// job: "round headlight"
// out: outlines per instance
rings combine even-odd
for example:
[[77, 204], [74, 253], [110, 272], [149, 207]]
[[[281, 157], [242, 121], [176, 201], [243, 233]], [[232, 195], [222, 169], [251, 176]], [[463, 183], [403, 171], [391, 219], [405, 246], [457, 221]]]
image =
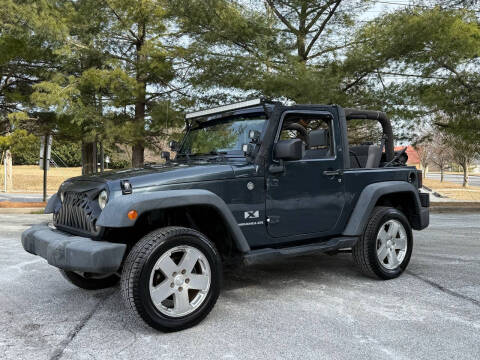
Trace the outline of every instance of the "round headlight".
[[106, 191], [107, 190], [103, 190], [99, 195], [98, 197], [98, 201], [99, 207], [103, 210], [105, 207], [107, 203], [108, 199], [108, 195]]

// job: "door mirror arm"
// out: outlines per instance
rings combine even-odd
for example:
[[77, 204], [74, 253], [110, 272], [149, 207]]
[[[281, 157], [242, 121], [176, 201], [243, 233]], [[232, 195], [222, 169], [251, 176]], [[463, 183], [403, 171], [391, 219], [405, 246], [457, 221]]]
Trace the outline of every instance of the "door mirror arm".
[[270, 173], [275, 174], [281, 173], [285, 171], [284, 163], [282, 159], [281, 159], [277, 162], [279, 163], [274, 163], [270, 165], [268, 169]]

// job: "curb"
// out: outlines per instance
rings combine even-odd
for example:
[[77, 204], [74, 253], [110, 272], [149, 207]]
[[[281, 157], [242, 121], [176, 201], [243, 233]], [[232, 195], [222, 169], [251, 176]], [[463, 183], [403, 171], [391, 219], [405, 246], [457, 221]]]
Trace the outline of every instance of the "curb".
[[455, 212], [480, 212], [480, 202], [430, 202], [430, 213]]
[[0, 208], [0, 214], [43, 214], [45, 208], [41, 208], [37, 207], [35, 208]]

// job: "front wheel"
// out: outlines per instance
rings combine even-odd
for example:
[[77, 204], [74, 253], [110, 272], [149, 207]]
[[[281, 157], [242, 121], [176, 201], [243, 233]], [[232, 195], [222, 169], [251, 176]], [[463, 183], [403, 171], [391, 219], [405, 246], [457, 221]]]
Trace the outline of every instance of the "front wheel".
[[364, 274], [382, 279], [392, 279], [401, 275], [406, 268], [410, 260], [413, 246], [413, 237], [411, 227], [408, 220], [402, 212], [394, 208], [380, 206], [374, 208], [362, 237], [353, 248], [352, 251], [354, 261]]
[[147, 323], [154, 328], [163, 331], [176, 331], [193, 326], [206, 317], [213, 307], [219, 295], [222, 272], [220, 256], [213, 243], [201, 233], [192, 229], [180, 227], [166, 227], [152, 232], [144, 237], [134, 246], [126, 259], [122, 273], [121, 284], [122, 293], [125, 303]]

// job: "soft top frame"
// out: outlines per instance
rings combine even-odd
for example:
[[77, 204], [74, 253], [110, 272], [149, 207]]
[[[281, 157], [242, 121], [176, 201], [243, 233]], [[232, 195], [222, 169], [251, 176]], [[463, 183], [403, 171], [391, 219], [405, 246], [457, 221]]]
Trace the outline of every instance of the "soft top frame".
[[386, 161], [388, 162], [392, 160], [394, 156], [394, 141], [393, 132], [390, 120], [384, 112], [369, 110], [364, 110], [349, 108], [344, 108], [345, 116], [347, 121], [354, 119], [363, 119], [376, 120], [381, 124], [383, 133], [385, 137], [385, 147]]

